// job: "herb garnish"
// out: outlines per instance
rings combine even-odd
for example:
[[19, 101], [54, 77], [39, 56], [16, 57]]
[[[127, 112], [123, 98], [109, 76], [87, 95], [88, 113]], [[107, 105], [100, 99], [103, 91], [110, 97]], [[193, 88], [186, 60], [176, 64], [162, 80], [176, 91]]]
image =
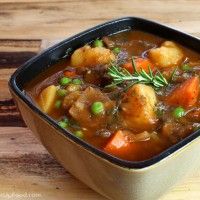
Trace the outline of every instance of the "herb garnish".
[[144, 84], [151, 85], [156, 89], [158, 89], [160, 88], [168, 85], [168, 82], [159, 70], [158, 69], [154, 75], [150, 67], [148, 68], [149, 72], [148, 73], [144, 70], [143, 69], [139, 72], [140, 71], [137, 71], [136, 67], [133, 56], [132, 58], [132, 64], [134, 71], [132, 75], [130, 72], [125, 69], [113, 64], [108, 68], [108, 74], [113, 80], [113, 82], [109, 85], [106, 87], [110, 87], [118, 85], [125, 83], [129, 86], [128, 87], [133, 85], [134, 84], [140, 83]]

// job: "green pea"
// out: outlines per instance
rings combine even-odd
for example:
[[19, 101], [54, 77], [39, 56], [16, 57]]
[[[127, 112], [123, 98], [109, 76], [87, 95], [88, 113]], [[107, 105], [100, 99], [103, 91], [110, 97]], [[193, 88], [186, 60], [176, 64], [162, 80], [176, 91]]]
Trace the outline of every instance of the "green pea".
[[84, 136], [83, 132], [80, 130], [78, 130], [74, 132], [75, 136], [79, 138], [83, 138]]
[[184, 116], [185, 115], [185, 111], [182, 107], [178, 107], [173, 110], [173, 115], [175, 118], [179, 118]]
[[62, 101], [61, 100], [57, 100], [55, 103], [55, 107], [58, 109], [61, 107], [62, 103]]
[[64, 128], [64, 129], [68, 127], [68, 122], [64, 121], [59, 121], [58, 123], [60, 127]]
[[104, 104], [101, 102], [94, 102], [91, 107], [91, 110], [92, 114], [97, 115], [105, 113], [104, 112]]
[[75, 78], [77, 79], [73, 79], [72, 83], [77, 84], [75, 85], [79, 85], [82, 84], [82, 80]]
[[102, 40], [96, 39], [93, 43], [94, 47], [103, 47], [104, 45]]
[[72, 80], [72, 79], [67, 77], [63, 77], [59, 80], [59, 84], [62, 86], [65, 86], [71, 82]]
[[118, 54], [120, 53], [121, 49], [118, 47], [114, 47], [116, 48], [113, 48], [112, 52], [113, 50], [113, 53]]
[[65, 89], [58, 89], [57, 92], [58, 96], [62, 97], [66, 96], [67, 92]]
[[185, 71], [190, 71], [191, 69], [191, 68], [188, 64], [184, 64], [183, 66], [182, 64], [182, 70]]

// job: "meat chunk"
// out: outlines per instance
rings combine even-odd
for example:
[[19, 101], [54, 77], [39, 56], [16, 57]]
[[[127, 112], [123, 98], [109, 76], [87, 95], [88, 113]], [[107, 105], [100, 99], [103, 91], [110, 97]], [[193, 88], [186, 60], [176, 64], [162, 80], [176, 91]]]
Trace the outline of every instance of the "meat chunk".
[[130, 88], [123, 98], [122, 101], [120, 108], [121, 108], [120, 114], [120, 118], [124, 127], [136, 131], [152, 130], [155, 126], [157, 120], [156, 113], [156, 103], [157, 101], [155, 93], [153, 88], [149, 86], [142, 84], [136, 84]]
[[167, 67], [176, 66], [174, 65], [179, 65], [183, 59], [184, 56], [182, 51], [175, 43], [170, 41], [165, 41], [161, 46], [161, 47], [153, 49], [150, 50], [148, 56], [149, 54], [149, 57], [155, 65], [162, 68]]
[[164, 137], [168, 138], [172, 143], [176, 143], [181, 140], [181, 139], [185, 137], [193, 130], [193, 126], [190, 124], [189, 123], [183, 124], [178, 123], [174, 122], [172, 122], [168, 121], [164, 123], [162, 128], [161, 133]]
[[66, 96], [65, 96], [63, 101], [62, 106], [64, 109], [69, 109], [78, 98], [80, 97], [81, 93], [80, 91], [75, 91], [70, 93]]
[[76, 50], [75, 50], [71, 57], [71, 66], [76, 67], [91, 67], [97, 65], [101, 65], [106, 64], [110, 62], [115, 60], [115, 56], [112, 52], [112, 51], [106, 48], [102, 47], [96, 47], [92, 48], [88, 45], [86, 45]]
[[[109, 99], [109, 97], [105, 94], [104, 94], [98, 89], [90, 87], [88, 87], [74, 103], [69, 110], [70, 115], [83, 127], [87, 129], [91, 129], [96, 130], [96, 129], [105, 128], [109, 116], [109, 112], [114, 108], [115, 103]], [[104, 105], [105, 112], [103, 114], [99, 115], [95, 115], [95, 116], [91, 114], [91, 105], [97, 101], [101, 101]]]
[[44, 89], [43, 89], [39, 95], [38, 99], [38, 103], [43, 112], [48, 113], [49, 113], [53, 110], [54, 106], [54, 103], [56, 99], [56, 95], [57, 87], [53, 85], [51, 85], [49, 86]]

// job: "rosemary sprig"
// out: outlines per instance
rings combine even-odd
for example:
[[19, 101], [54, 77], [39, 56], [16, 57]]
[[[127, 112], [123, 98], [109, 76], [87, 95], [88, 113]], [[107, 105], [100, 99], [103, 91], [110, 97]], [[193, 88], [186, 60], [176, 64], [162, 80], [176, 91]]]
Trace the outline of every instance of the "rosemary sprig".
[[118, 85], [125, 83], [127, 83], [128, 87], [132, 86], [132, 85], [137, 83], [141, 83], [149, 85], [152, 85], [155, 89], [159, 89], [160, 88], [168, 85], [168, 83], [167, 81], [159, 70], [158, 69], [154, 76], [153, 72], [149, 66], [148, 70], [149, 68], [149, 73], [148, 73], [142, 69], [141, 71], [137, 71], [136, 67], [133, 56], [132, 59], [132, 64], [134, 71], [132, 75], [129, 71], [116, 65], [111, 64], [111, 65], [108, 69], [108, 74], [113, 80], [113, 82], [109, 85], [106, 87], [110, 87]]

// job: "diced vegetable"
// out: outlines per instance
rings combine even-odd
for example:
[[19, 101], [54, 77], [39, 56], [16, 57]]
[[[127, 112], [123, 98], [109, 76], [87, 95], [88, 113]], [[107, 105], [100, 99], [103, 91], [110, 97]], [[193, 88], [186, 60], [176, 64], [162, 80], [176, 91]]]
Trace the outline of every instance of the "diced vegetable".
[[65, 86], [71, 82], [72, 80], [72, 79], [67, 77], [63, 77], [59, 80], [59, 84], [62, 86]]
[[39, 95], [38, 99], [38, 103], [43, 112], [48, 113], [49, 113], [53, 110], [54, 106], [54, 101], [55, 103], [56, 97], [57, 87], [53, 85], [51, 85], [46, 88], [42, 90], [42, 91]]
[[[147, 73], [149, 72], [149, 68], [153, 71], [155, 69], [153, 65], [152, 64], [149, 59], [145, 58], [136, 58], [138, 59], [134, 59], [137, 71], [141, 71], [142, 69], [146, 71]], [[124, 64], [123, 67], [124, 68], [130, 72], [131, 73], [133, 73], [133, 69], [132, 62], [128, 62]]]
[[92, 114], [97, 115], [105, 113], [104, 112], [104, 104], [101, 102], [94, 102], [91, 106], [91, 110]]
[[175, 118], [179, 118], [184, 116], [185, 115], [185, 111], [182, 107], [178, 107], [173, 110], [173, 115]]
[[170, 41], [165, 41], [161, 46], [161, 47], [153, 49], [150, 50], [148, 56], [149, 54], [149, 57], [155, 65], [162, 68], [163, 67], [169, 67], [179, 65], [181, 61], [182, 61], [184, 56], [182, 51], [175, 43]]
[[130, 143], [126, 138], [126, 136], [125, 131], [121, 130], [118, 130], [113, 136], [104, 148], [104, 152], [105, 150], [106, 152], [116, 156], [122, 156], [124, 157], [131, 154], [134, 154], [137, 149], [135, 143], [133, 142]]
[[115, 56], [112, 51], [103, 47], [96, 47], [92, 48], [88, 45], [85, 46], [80, 48], [74, 51], [74, 52], [71, 57], [71, 65], [74, 67], [93, 67], [97, 65], [101, 65], [109, 63], [115, 60]]
[[96, 47], [103, 47], [104, 45], [102, 40], [98, 39], [96, 39], [93, 44], [95, 48]]
[[64, 76], [71, 78], [75, 77], [77, 75], [75, 71], [71, 71], [68, 70], [64, 71]]
[[166, 98], [166, 103], [170, 105], [177, 106], [188, 107], [192, 106], [197, 103], [199, 92], [199, 78], [196, 76], [195, 76], [191, 78], [182, 83], [182, 84], [173, 90]]
[[122, 101], [120, 108], [120, 116], [123, 126], [126, 127], [130, 129], [139, 130], [137, 131], [151, 130], [155, 125], [157, 121], [156, 108], [156, 103], [157, 101], [155, 93], [152, 87], [142, 84], [134, 84], [128, 91], [125, 95]]

